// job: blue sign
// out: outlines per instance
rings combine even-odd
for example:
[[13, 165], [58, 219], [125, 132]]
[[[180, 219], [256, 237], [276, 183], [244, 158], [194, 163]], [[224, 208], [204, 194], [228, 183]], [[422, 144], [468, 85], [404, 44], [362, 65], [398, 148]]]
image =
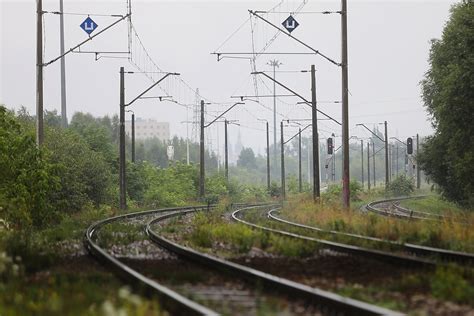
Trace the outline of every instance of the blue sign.
[[99, 26], [89, 17], [88, 17], [82, 22], [83, 23], [79, 26], [89, 35]]
[[290, 33], [299, 26], [299, 23], [290, 15], [282, 24], [286, 29], [289, 33]]

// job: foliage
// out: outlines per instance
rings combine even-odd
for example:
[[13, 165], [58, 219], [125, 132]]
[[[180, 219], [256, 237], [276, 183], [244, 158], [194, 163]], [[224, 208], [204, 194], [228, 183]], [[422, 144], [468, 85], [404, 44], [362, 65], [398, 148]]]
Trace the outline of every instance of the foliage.
[[427, 139], [418, 158], [421, 166], [428, 177], [436, 183], [444, 196], [465, 206], [474, 206], [474, 147], [474, 126], [472, 122], [474, 107], [474, 48], [474, 6], [471, 1], [464, 0], [452, 7], [450, 19], [445, 26], [441, 40], [432, 40], [429, 60], [430, 68], [421, 83], [424, 103], [432, 118], [432, 125], [436, 130], [435, 134]]
[[246, 167], [244, 168], [252, 169], [256, 169], [257, 167], [256, 158], [254, 153], [252, 149], [250, 148], [243, 148], [241, 151], [237, 161], [237, 166]]
[[[328, 186], [327, 190], [322, 195], [323, 199], [333, 202], [341, 201], [342, 197], [342, 186], [338, 184], [333, 184]], [[362, 187], [360, 183], [358, 181], [352, 180], [351, 179], [349, 187], [350, 191], [350, 197], [352, 201], [357, 201], [360, 199], [359, 196], [362, 191]]]
[[[102, 118], [94, 118], [91, 114], [78, 112], [73, 115], [70, 123], [69, 128], [79, 134], [83, 138], [93, 151], [100, 152], [108, 163], [112, 165], [117, 158], [117, 152], [115, 143], [117, 132], [117, 122], [115, 122], [106, 116]], [[118, 120], [115, 117], [114, 121]]]
[[46, 161], [42, 152], [37, 148], [31, 132], [17, 122], [13, 114], [7, 111], [5, 107], [0, 106], [0, 217], [18, 228], [26, 228], [32, 225], [37, 227], [46, 225], [55, 219], [57, 214], [52, 201], [52, 194], [59, 186], [58, 179], [55, 175], [56, 168]]
[[467, 278], [463, 276], [463, 272], [461, 268], [455, 266], [439, 267], [431, 281], [431, 288], [434, 296], [441, 299], [462, 303], [470, 303], [474, 302], [474, 287]]
[[82, 137], [72, 130], [65, 130], [58, 128], [47, 128], [45, 135], [45, 141], [44, 145], [48, 152], [47, 158], [50, 163], [56, 166], [56, 170], [55, 174], [60, 180], [60, 188], [55, 192], [54, 196], [56, 207], [64, 212], [77, 211], [81, 209], [91, 202], [97, 207], [101, 204], [110, 203], [112, 199], [112, 175], [109, 166], [100, 152], [94, 151]]
[[412, 179], [403, 174], [400, 175], [390, 182], [386, 189], [387, 193], [388, 193], [393, 196], [407, 196], [414, 192], [415, 187]]
[[196, 214], [193, 219], [192, 225], [193, 229], [185, 238], [196, 246], [207, 249], [211, 248], [213, 249], [224, 246], [228, 251], [227, 255], [240, 254], [246, 254], [254, 248], [259, 248], [266, 251], [280, 255], [291, 257], [306, 257], [311, 255], [315, 252], [316, 246], [315, 244], [266, 233], [258, 230], [254, 230], [247, 226], [236, 223], [230, 223], [223, 218], [221, 209], [216, 209], [209, 212], [204, 212]]
[[272, 181], [270, 185], [270, 188], [269, 193], [271, 197], [277, 197], [277, 198], [281, 196], [281, 188], [276, 181]]
[[420, 199], [413, 199], [400, 201], [400, 205], [410, 209], [414, 209], [418, 211], [431, 213], [438, 214], [443, 214], [447, 216], [458, 216], [463, 214], [463, 210], [457, 205], [453, 203], [448, 201], [437, 195], [433, 195]]
[[205, 189], [206, 187], [206, 202], [211, 203], [209, 204], [214, 204], [218, 202], [220, 196], [228, 195], [229, 191], [228, 192], [227, 181], [224, 175], [220, 174], [216, 174], [206, 178]]
[[166, 169], [164, 169], [155, 167], [148, 163], [143, 163], [144, 172], [146, 175], [146, 181], [148, 188], [144, 193], [144, 201], [147, 205], [155, 207], [161, 207], [183, 205], [184, 203], [196, 198], [197, 194], [198, 180], [198, 168], [194, 165], [188, 165], [178, 162]]
[[134, 201], [143, 202], [144, 196], [146, 192], [149, 188], [149, 184], [147, 181], [147, 170], [146, 163], [127, 163], [126, 167], [127, 187], [127, 192], [129, 197]]
[[[357, 209], [347, 210], [342, 208], [339, 204], [324, 201], [318, 204], [313, 203], [311, 197], [297, 196], [289, 199], [288, 203], [282, 211], [282, 217], [296, 222], [329, 230], [335, 230], [385, 239], [459, 251], [474, 252], [474, 231], [470, 228], [474, 223], [474, 215], [468, 212], [449, 212], [450, 218], [439, 222], [431, 221], [403, 221], [370, 213], [362, 213]], [[333, 238], [338, 242], [340, 237], [329, 235], [323, 235], [327, 238]], [[365, 246], [380, 247], [376, 244], [368, 244]], [[360, 243], [356, 240], [350, 239], [350, 243]]]

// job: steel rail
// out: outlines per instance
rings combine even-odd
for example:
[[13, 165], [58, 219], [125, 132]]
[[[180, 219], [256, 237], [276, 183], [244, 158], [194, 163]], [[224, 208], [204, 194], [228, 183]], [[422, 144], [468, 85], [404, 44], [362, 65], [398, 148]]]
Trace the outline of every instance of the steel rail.
[[[188, 259], [231, 274], [235, 277], [241, 277], [253, 282], [261, 282], [262, 285], [272, 290], [276, 289], [299, 298], [304, 297], [316, 303], [326, 312], [336, 312], [337, 314], [358, 315], [403, 315], [397, 312], [363, 302], [341, 296], [337, 294], [329, 292], [298, 283], [284, 278], [279, 277], [248, 267], [206, 254], [178, 244], [156, 233], [151, 227], [155, 224], [166, 219], [195, 212], [197, 210], [182, 210], [160, 216], [150, 221], [146, 227], [146, 232], [150, 239], [168, 250], [175, 253], [180, 256]], [[251, 207], [269, 207], [266, 205], [259, 205]]]
[[440, 214], [436, 214], [425, 212], [418, 211], [409, 209], [401, 206], [395, 202], [394, 201], [393, 205], [397, 210], [411, 217], [414, 215], [412, 214], [418, 215], [417, 217], [421, 218], [422, 219], [432, 219], [439, 220], [450, 219], [450, 217]]
[[138, 288], [145, 290], [146, 294], [150, 294], [157, 295], [161, 303], [165, 309], [173, 314], [194, 315], [218, 315], [218, 313], [199, 304], [164, 286], [151, 279], [146, 277], [115, 258], [109, 254], [94, 241], [94, 237], [98, 230], [103, 226], [120, 220], [134, 218], [161, 213], [181, 210], [185, 209], [188, 210], [191, 208], [195, 210], [209, 209], [209, 206], [187, 206], [189, 207], [171, 208], [145, 211], [126, 214], [113, 217], [98, 221], [88, 227], [85, 233], [84, 244], [89, 253], [95, 257], [104, 264], [110, 266], [118, 276], [130, 282]]
[[289, 225], [319, 232], [349, 237], [369, 241], [371, 242], [387, 244], [401, 247], [401, 250], [417, 255], [439, 258], [444, 261], [452, 261], [460, 263], [467, 263], [474, 264], [474, 254], [465, 252], [454, 251], [446, 249], [424, 246], [408, 243], [404, 243], [373, 237], [356, 234], [341, 232], [332, 230], [328, 230], [313, 226], [311, 226], [286, 220], [274, 215], [278, 210], [274, 209], [268, 212], [267, 214], [269, 218]]
[[[398, 202], [403, 200], [412, 199], [418, 199], [425, 198], [428, 196], [417, 196], [413, 197], [403, 197], [380, 200], [375, 201], [368, 204], [363, 207], [367, 210], [379, 215], [393, 217], [401, 219], [410, 220], [420, 220], [436, 222], [440, 222], [444, 220], [453, 220], [453, 217], [446, 216], [439, 214], [435, 214], [424, 212], [417, 211], [408, 209], [396, 204]], [[397, 212], [389, 212], [375, 207], [375, 205], [381, 204], [383, 203], [391, 203], [396, 208]], [[463, 225], [467, 225], [465, 223], [459, 222]]]
[[393, 264], [398, 264], [406, 266], [411, 266], [427, 268], [435, 268], [436, 264], [435, 262], [430, 260], [416, 257], [399, 254], [397, 254], [350, 245], [301, 235], [277, 229], [267, 227], [252, 223], [249, 222], [237, 217], [237, 214], [242, 211], [249, 208], [242, 209], [232, 212], [232, 218], [237, 221], [251, 227], [285, 236], [293, 238], [305, 240], [317, 243], [336, 252], [352, 254], [372, 259], [376, 259]]
[[381, 204], [384, 203], [390, 203], [404, 200], [413, 199], [418, 199], [426, 197], [427, 196], [416, 196], [414, 197], [402, 197], [380, 200], [374, 201], [367, 204], [365, 208], [369, 211], [370, 211], [379, 215], [411, 220], [430, 220], [434, 221], [436, 219], [431, 219], [423, 217], [413, 216], [398, 212], [396, 213], [384, 211], [375, 207], [375, 205]]

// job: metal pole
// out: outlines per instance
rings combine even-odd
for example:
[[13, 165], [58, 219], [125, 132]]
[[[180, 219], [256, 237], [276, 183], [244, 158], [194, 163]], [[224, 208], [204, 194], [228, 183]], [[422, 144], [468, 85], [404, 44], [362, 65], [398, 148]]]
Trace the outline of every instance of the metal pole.
[[271, 63], [273, 66], [273, 80], [274, 78], [273, 85], [273, 95], [274, 93], [273, 102], [273, 110], [274, 140], [274, 154], [275, 166], [277, 166], [277, 133], [276, 106], [276, 84], [275, 79], [276, 71], [275, 69], [277, 65], [277, 61], [275, 60]]
[[396, 151], [396, 174], [398, 177], [399, 169], [399, 146], [397, 142]]
[[370, 144], [371, 143], [367, 142], [367, 176], [368, 188], [369, 192], [371, 188], [370, 171]]
[[348, 103], [348, 59], [347, 36], [347, 0], [341, 0], [341, 18], [342, 52], [341, 64], [342, 78], [342, 134], [343, 166], [342, 174], [343, 178], [343, 204], [345, 208], [350, 208], [350, 177], [349, 170], [350, 166], [349, 155], [349, 126]]
[[301, 128], [299, 128], [299, 137], [298, 158], [299, 162], [298, 167], [299, 167], [298, 171], [299, 177], [299, 191], [301, 194], [302, 190], [302, 165], [301, 143]]
[[42, 0], [37, 0], [37, 29], [36, 64], [36, 142], [38, 146], [42, 145], [44, 140], [43, 117], [43, 42], [43, 30], [42, 17], [43, 13], [42, 6]]
[[374, 189], [376, 186], [376, 167], [375, 150], [375, 144], [373, 141], [372, 146], [372, 150], [373, 166], [373, 181]]
[[394, 168], [395, 170], [394, 163], [394, 157], [395, 145], [393, 144], [391, 144], [390, 150], [391, 148], [390, 155], [390, 162], [391, 162], [390, 166], [391, 174], [391, 181], [394, 177]]
[[283, 120], [281, 123], [281, 174], [282, 198], [283, 200], [286, 198], [285, 179], [285, 172], [284, 153], [284, 139]]
[[307, 180], [308, 184], [311, 184], [311, 175], [310, 168], [311, 170], [310, 163], [310, 142], [308, 137], [307, 146]]
[[416, 165], [417, 171], [416, 169], [417, 179], [417, 189], [420, 189], [421, 185], [421, 177], [420, 179], [421, 174], [418, 161], [419, 147], [419, 134], [417, 134], [416, 137], [417, 142], [416, 149]]
[[125, 146], [125, 106], [124, 67], [120, 67], [120, 96], [119, 133], [119, 180], [120, 184], [119, 188], [120, 198], [120, 209], [124, 210], [127, 208], [126, 197], [126, 185]]
[[200, 185], [200, 189], [199, 194], [201, 198], [204, 197], [205, 193], [205, 172], [204, 151], [204, 100], [201, 100], [201, 105], [200, 136]]
[[[335, 149], [334, 148], [332, 158], [331, 175], [332, 182], [335, 182], [336, 180], [336, 161], [337, 157]], [[336, 138], [334, 136], [333, 141], [333, 147], [336, 148], [336, 146], [335, 142]]]
[[364, 155], [363, 140], [359, 141], [361, 142], [361, 174], [362, 188], [364, 188]]
[[[65, 56], [63, 56], [60, 61], [61, 85], [61, 127], [66, 128], [68, 124], [66, 106], [66, 83]], [[59, 8], [60, 13], [60, 55], [64, 55], [65, 50], [64, 39], [64, 23], [63, 4], [63, 0], [60, 0], [60, 10]]]
[[132, 137], [131, 142], [132, 140], [132, 162], [135, 163], [135, 115], [136, 114], [132, 113], [132, 120], [131, 124], [132, 130]]
[[267, 152], [267, 187], [269, 191], [270, 189], [270, 155], [269, 132], [269, 124], [267, 120], [266, 125], [266, 134]]
[[311, 64], [311, 81], [312, 103], [312, 134], [313, 168], [313, 200], [316, 201], [320, 196], [320, 179], [319, 172], [320, 174], [319, 165], [319, 145], [317, 119], [317, 112], [316, 89], [316, 85], [315, 66]]
[[393, 150], [392, 144], [389, 144], [389, 180], [391, 183], [392, 179], [392, 167], [393, 163], [392, 148]]
[[224, 122], [225, 126], [225, 177], [227, 181], [229, 180], [228, 169], [228, 122], [225, 118]]
[[189, 108], [187, 105], [186, 110], [186, 162], [188, 166], [190, 164], [189, 147], [189, 121], [188, 114]]
[[389, 159], [388, 155], [389, 150], [388, 141], [387, 122], [388, 121], [384, 121], [385, 135], [385, 179], [386, 177], [385, 186], [387, 188], [389, 184]]

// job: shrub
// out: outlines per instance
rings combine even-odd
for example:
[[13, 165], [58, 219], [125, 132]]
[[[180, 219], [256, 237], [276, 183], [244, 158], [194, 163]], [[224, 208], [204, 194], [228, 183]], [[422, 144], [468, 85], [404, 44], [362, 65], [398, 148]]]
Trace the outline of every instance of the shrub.
[[7, 111], [4, 106], [0, 106], [0, 217], [17, 228], [26, 228], [32, 225], [37, 227], [45, 225], [57, 219], [57, 213], [52, 202], [52, 193], [59, 188], [58, 178], [54, 175], [55, 167], [47, 162], [44, 158], [44, 153], [36, 146], [32, 131], [21, 125], [12, 113]]
[[474, 302], [474, 287], [463, 277], [462, 270], [453, 266], [450, 267], [444, 267], [438, 268], [435, 275], [431, 281], [431, 287], [434, 296], [441, 299], [462, 303]]
[[[330, 201], [337, 201], [341, 200], [342, 194], [342, 186], [339, 184], [332, 184], [334, 185], [329, 185], [323, 197]], [[362, 191], [362, 187], [360, 183], [357, 181], [351, 181], [349, 186], [350, 192], [350, 196], [352, 201], [358, 201], [360, 200], [359, 195]]]
[[396, 196], [405, 196], [410, 195], [413, 191], [414, 193], [414, 185], [412, 179], [409, 178], [402, 174], [403, 175], [400, 175], [392, 181], [390, 182], [386, 189], [386, 191], [389, 195]]

